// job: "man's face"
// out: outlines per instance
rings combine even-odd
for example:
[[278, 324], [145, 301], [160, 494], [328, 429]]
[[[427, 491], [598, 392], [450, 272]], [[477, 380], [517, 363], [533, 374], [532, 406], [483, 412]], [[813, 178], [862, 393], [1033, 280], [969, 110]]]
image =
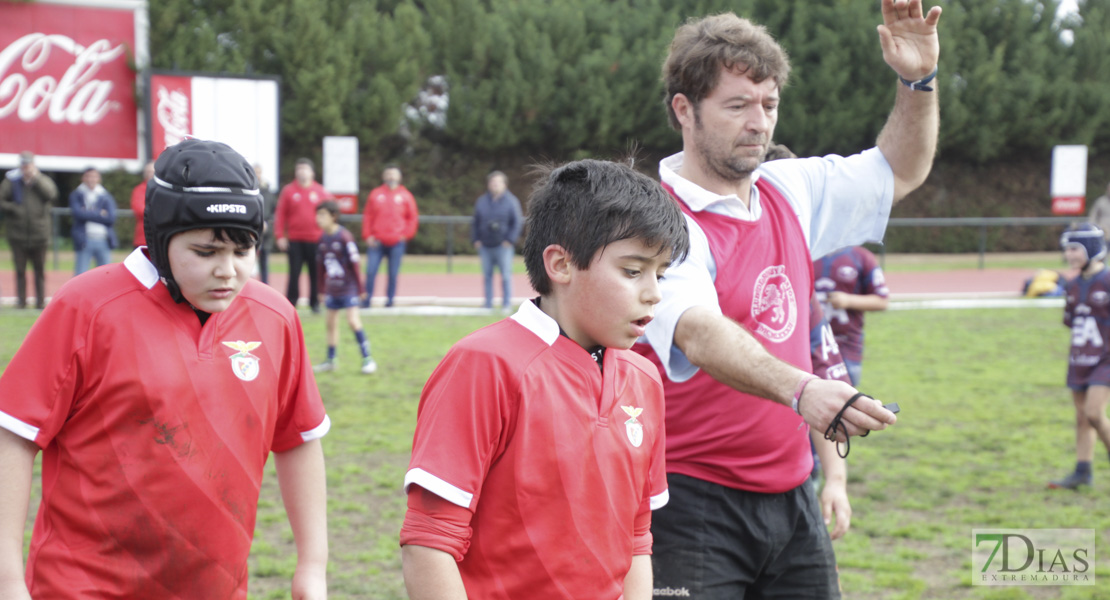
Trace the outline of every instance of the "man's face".
[[314, 180], [314, 170], [310, 165], [304, 164], [300, 164], [295, 166], [295, 179], [302, 185], [306, 185], [310, 183]]
[[[694, 148], [683, 148], [698, 155], [710, 175], [728, 182], [736, 182], [749, 178], [762, 162], [772, 138], [778, 117], [779, 91], [777, 83], [769, 78], [758, 84], [747, 76], [722, 68], [717, 86], [694, 109], [694, 124], [688, 131]], [[684, 132], [689, 127], [684, 123]]]
[[507, 187], [504, 176], [497, 176], [491, 177], [487, 185], [488, 191], [493, 198], [496, 198], [500, 196], [504, 193]]
[[38, 172], [37, 168], [33, 162], [28, 162], [28, 163], [20, 165], [20, 170], [22, 177], [25, 181], [30, 179], [34, 177]]
[[392, 188], [399, 186], [402, 180], [402, 176], [400, 170], [393, 168], [387, 169], [383, 172], [383, 183]]
[[82, 175], [82, 182], [90, 189], [97, 187], [101, 182], [101, 176], [99, 172], [95, 170], [89, 170]]

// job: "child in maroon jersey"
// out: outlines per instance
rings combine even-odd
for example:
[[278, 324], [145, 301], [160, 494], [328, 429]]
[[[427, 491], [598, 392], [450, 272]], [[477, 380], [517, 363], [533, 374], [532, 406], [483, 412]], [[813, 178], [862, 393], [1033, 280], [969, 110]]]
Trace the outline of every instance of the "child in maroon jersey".
[[360, 296], [365, 297], [359, 275], [359, 251], [353, 235], [339, 224], [340, 211], [337, 202], [329, 200], [321, 203], [317, 209], [317, 224], [323, 232], [319, 241], [316, 256], [321, 301], [327, 309], [326, 321], [327, 331], [327, 360], [313, 368], [317, 372], [333, 371], [336, 367], [336, 348], [338, 341], [338, 319], [340, 311], [345, 311], [348, 323], [353, 332], [362, 355], [361, 373], [370, 374], [376, 372], [377, 366], [370, 352], [370, 344], [365, 334], [359, 314]]
[[1107, 251], [1103, 231], [1090, 223], [1082, 223], [1064, 232], [1061, 238], [1065, 259], [1070, 267], [1081, 272], [1076, 278], [1068, 282], [1065, 288], [1066, 299], [1063, 323], [1072, 330], [1067, 385], [1072, 391], [1076, 414], [1076, 447], [1077, 463], [1074, 471], [1062, 479], [1049, 482], [1049, 488], [1075, 489], [1092, 483], [1092, 463], [1097, 439], [1110, 451], [1110, 421], [1105, 413], [1110, 396], [1110, 354], [1107, 343], [1110, 339], [1110, 273], [1102, 261]]

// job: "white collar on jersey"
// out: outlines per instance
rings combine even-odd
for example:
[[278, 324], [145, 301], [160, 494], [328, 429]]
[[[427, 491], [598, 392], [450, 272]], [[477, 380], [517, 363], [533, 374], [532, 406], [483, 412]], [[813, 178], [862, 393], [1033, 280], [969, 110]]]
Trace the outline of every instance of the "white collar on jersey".
[[518, 310], [511, 318], [530, 331], [550, 346], [556, 342], [560, 334], [560, 327], [554, 319], [545, 313], [530, 299], [521, 304]]
[[160, 278], [156, 268], [143, 252], [143, 247], [139, 247], [126, 257], [123, 263], [126, 268], [133, 274], [138, 281], [148, 289], [152, 288], [159, 282]]
[[722, 196], [707, 190], [677, 174], [683, 164], [684, 152], [680, 152], [660, 161], [659, 166], [660, 180], [671, 187], [689, 208], [695, 212], [704, 210], [711, 205], [719, 203], [730, 206], [744, 214], [750, 213], [751, 219], [757, 219], [761, 211], [758, 190], [755, 185], [761, 175], [759, 171], [754, 172], [751, 179], [751, 208], [745, 207], [739, 198], [734, 194]]

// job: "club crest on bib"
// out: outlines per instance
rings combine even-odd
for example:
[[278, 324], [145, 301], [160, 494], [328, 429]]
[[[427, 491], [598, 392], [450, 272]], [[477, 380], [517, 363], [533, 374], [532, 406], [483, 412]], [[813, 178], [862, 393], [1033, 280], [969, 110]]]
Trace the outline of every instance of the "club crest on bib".
[[761, 272], [754, 285], [751, 317], [757, 324], [756, 333], [773, 342], [778, 343], [786, 341], [794, 331], [797, 323], [797, 302], [791, 282], [785, 274], [785, 265], [769, 266]]
[[250, 351], [260, 346], [261, 342], [257, 341], [251, 342], [235, 341], [229, 342], [224, 340], [223, 344], [228, 347], [240, 351], [229, 357], [231, 361], [233, 373], [240, 379], [244, 381], [252, 381], [258, 377], [260, 370], [258, 357], [250, 353]]
[[627, 436], [631, 444], [635, 447], [640, 447], [643, 441], [643, 427], [641, 422], [636, 419], [644, 410], [642, 407], [624, 406], [622, 404], [621, 409], [631, 418], [624, 422]]

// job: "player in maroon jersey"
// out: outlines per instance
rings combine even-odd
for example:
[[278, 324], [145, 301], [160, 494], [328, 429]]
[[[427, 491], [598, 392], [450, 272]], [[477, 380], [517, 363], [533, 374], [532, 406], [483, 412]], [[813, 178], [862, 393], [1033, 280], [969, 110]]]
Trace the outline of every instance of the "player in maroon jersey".
[[1106, 415], [1107, 404], [1110, 399], [1110, 354], [1107, 343], [1110, 339], [1110, 272], [1103, 263], [1107, 250], [1104, 233], [1096, 226], [1085, 222], [1067, 229], [1061, 238], [1065, 259], [1071, 268], [1079, 270], [1080, 274], [1065, 286], [1066, 299], [1063, 323], [1071, 329], [1071, 346], [1066, 384], [1072, 391], [1076, 414], [1076, 450], [1077, 460], [1075, 470], [1064, 478], [1050, 482], [1048, 487], [1074, 489], [1092, 483], [1092, 464], [1096, 439], [1100, 439], [1106, 449], [1110, 451], [1110, 420]]
[[864, 312], [883, 311], [888, 307], [889, 290], [882, 270], [873, 254], [861, 245], [839, 250], [814, 261], [815, 290], [834, 335], [853, 386], [860, 386], [864, 340]]
[[326, 361], [314, 367], [315, 372], [333, 371], [336, 367], [336, 348], [338, 341], [338, 319], [340, 311], [345, 311], [348, 323], [355, 337], [362, 356], [361, 373], [368, 374], [376, 373], [377, 365], [370, 353], [370, 343], [363, 328], [359, 314], [360, 296], [365, 297], [359, 273], [359, 251], [353, 235], [339, 223], [340, 208], [336, 202], [329, 200], [320, 204], [317, 209], [317, 224], [323, 232], [319, 241], [316, 255], [321, 301], [327, 309], [326, 319], [328, 348]]

